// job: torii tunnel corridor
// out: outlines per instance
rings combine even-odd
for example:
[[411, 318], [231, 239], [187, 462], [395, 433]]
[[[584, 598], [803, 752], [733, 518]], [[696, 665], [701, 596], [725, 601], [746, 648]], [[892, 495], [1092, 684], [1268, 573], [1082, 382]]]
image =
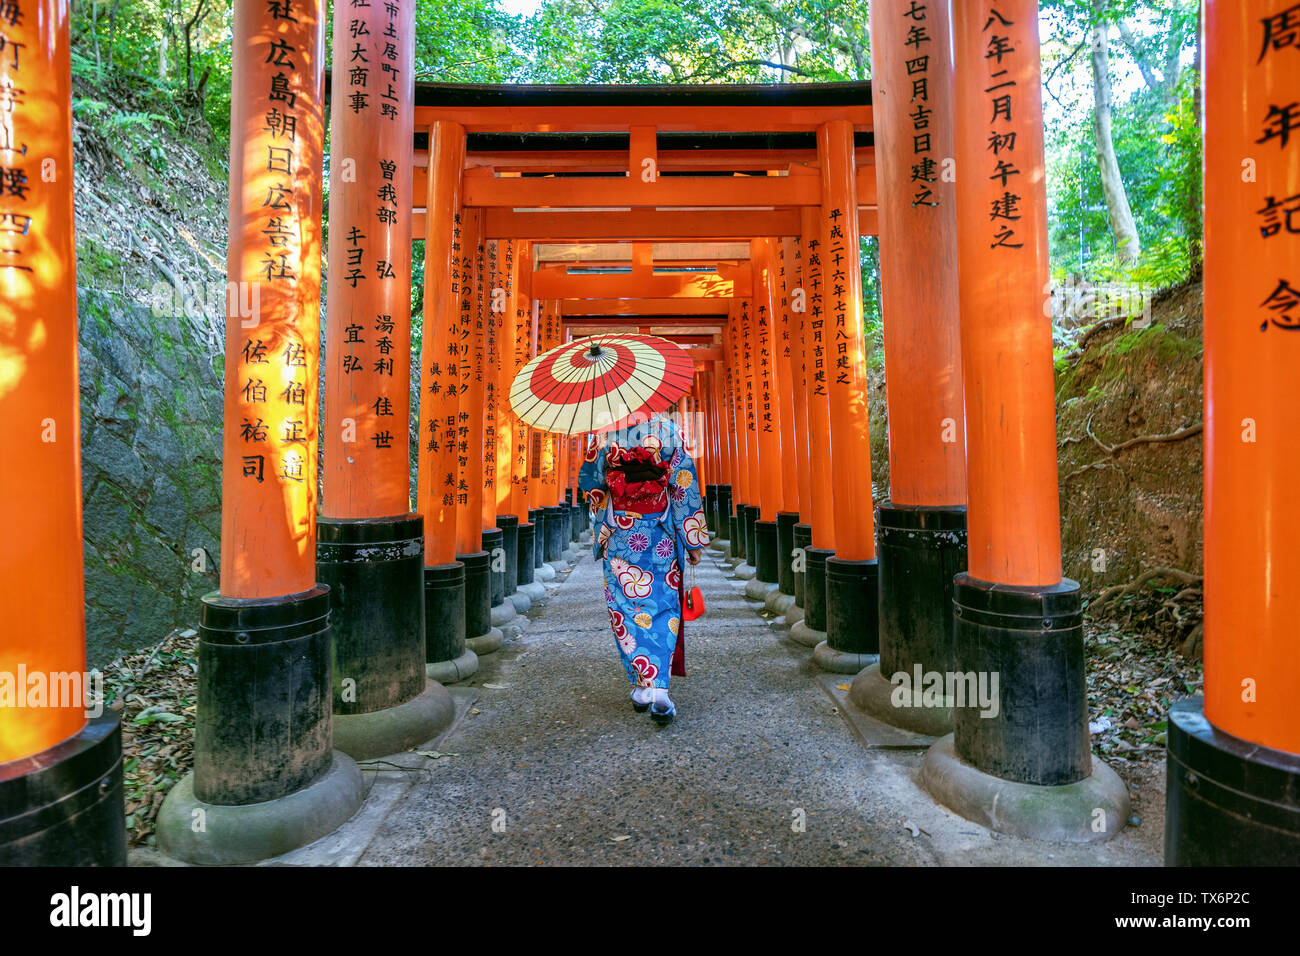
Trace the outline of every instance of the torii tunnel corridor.
[[[1300, 512], [1295, 402], [1297, 230], [1266, 236], [1255, 212], [1268, 198], [1300, 195], [1300, 161], [1258, 135], [1270, 105], [1296, 96], [1300, 57], [1260, 36], [1280, 0], [1205, 2], [1205, 691], [1170, 712], [1164, 834], [1136, 828], [1128, 785], [1090, 747], [1082, 588], [1062, 570], [1038, 3], [1034, 0], [873, 0], [870, 83], [733, 86], [472, 86], [414, 83], [414, 0], [337, 5], [331, 41], [320, 0], [235, 0], [224, 396], [222, 507], [219, 589], [201, 600], [194, 770], [170, 791], [158, 815], [156, 856], [169, 863], [1035, 863], [1300, 864]], [[86, 674], [68, 6], [65, 0], [21, 0], [33, 14], [5, 27], [0, 83], [26, 91], [1, 114], [6, 166], [27, 164], [27, 189], [0, 194], [0, 737], [0, 864], [117, 866], [126, 862], [119, 717], [62, 691]], [[707, 536], [695, 577], [708, 609], [684, 627], [687, 676], [672, 686], [681, 716], [662, 728], [629, 710], [602, 596], [597, 522], [579, 476], [594, 437], [533, 429], [511, 407], [511, 384], [529, 361], [568, 341], [665, 338], [690, 356], [693, 382], [669, 411], [693, 460]], [[859, 242], [879, 237], [890, 497], [873, 493]], [[5, 706], [7, 675], [50, 675], [41, 706]], [[423, 309], [410, 309], [415, 255], [423, 255]]]

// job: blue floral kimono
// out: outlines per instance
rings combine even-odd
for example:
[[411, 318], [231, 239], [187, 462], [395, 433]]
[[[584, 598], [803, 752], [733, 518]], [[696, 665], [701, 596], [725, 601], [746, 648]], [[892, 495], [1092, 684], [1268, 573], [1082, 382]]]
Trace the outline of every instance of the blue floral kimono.
[[[579, 486], [587, 494], [596, 532], [593, 550], [596, 557], [604, 560], [604, 591], [614, 635], [629, 681], [635, 686], [668, 688], [671, 661], [681, 627], [682, 578], [686, 552], [707, 546], [709, 540], [694, 463], [676, 423], [655, 416], [648, 421], [612, 434], [609, 440], [588, 448], [579, 476]], [[660, 514], [649, 514], [616, 509], [607, 477], [611, 462], [617, 463], [624, 448], [652, 449], [654, 460], [667, 464], [667, 505]]]

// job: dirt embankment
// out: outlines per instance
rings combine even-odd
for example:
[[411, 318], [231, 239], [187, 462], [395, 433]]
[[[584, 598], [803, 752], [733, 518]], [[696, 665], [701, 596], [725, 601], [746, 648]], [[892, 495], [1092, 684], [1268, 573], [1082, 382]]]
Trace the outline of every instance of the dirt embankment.
[[[1191, 282], [1157, 297], [1146, 320], [1104, 322], [1084, 331], [1075, 350], [1058, 358], [1056, 381], [1063, 560], [1065, 575], [1080, 581], [1088, 595], [1104, 595], [1112, 613], [1123, 612], [1127, 626], [1154, 631], [1174, 643], [1184, 643], [1199, 620], [1198, 578], [1202, 572], [1202, 287]], [[869, 362], [873, 474], [878, 499], [888, 497], [888, 454], [883, 363], [877, 350]], [[1144, 578], [1137, 604], [1118, 590]], [[1182, 573], [1148, 577], [1159, 567]], [[1167, 605], [1177, 595], [1177, 608]]]
[[1092, 592], [1127, 582], [1153, 567], [1171, 567], [1199, 576], [1202, 569], [1202, 291], [1199, 282], [1171, 291], [1154, 303], [1149, 325], [1118, 324], [1100, 329], [1088, 339], [1081, 354], [1063, 360], [1058, 367], [1057, 394], [1064, 570]]

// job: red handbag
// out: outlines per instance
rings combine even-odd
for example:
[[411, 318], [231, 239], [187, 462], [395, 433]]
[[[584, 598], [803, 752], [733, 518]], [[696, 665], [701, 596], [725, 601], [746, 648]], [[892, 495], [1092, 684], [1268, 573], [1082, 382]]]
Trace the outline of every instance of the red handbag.
[[[692, 621], [703, 615], [706, 609], [701, 589], [692, 583], [685, 595], [683, 602], [682, 618], [687, 621]], [[693, 582], [694, 577], [693, 566], [691, 566], [689, 572], [689, 580]]]

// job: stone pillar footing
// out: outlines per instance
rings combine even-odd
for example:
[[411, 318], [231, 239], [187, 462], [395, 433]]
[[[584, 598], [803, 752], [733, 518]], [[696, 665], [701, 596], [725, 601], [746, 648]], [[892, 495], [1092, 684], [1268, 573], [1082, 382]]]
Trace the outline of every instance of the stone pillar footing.
[[856, 674], [865, 668], [878, 663], [878, 655], [839, 650], [831, 646], [828, 639], [814, 646], [813, 661], [824, 671], [843, 674]]
[[[273, 800], [239, 805], [212, 804], [198, 799], [194, 790], [195, 774], [188, 774], [172, 789], [159, 812], [156, 824], [159, 847], [164, 854], [180, 861], [203, 865], [240, 865], [274, 857], [306, 845], [332, 832], [352, 817], [364, 799], [365, 787], [360, 769], [352, 758], [333, 750], [327, 770], [310, 785]], [[192, 823], [201, 817], [204, 828], [196, 831]]]
[[767, 600], [770, 594], [777, 593], [778, 584], [774, 581], [763, 581], [756, 576], [747, 581], [744, 594], [747, 599], [763, 603]]
[[490, 627], [486, 633], [465, 639], [466, 647], [477, 656], [481, 656], [493, 653], [499, 649], [504, 642], [504, 635], [502, 629], [495, 627]]
[[426, 663], [426, 673], [427, 677], [444, 685], [456, 683], [467, 679], [475, 674], [478, 669], [478, 658], [474, 651], [467, 648], [455, 659]]
[[886, 677], [879, 662], [859, 672], [851, 684], [849, 699], [858, 708], [887, 724], [930, 737], [942, 737], [952, 732], [954, 698], [945, 695], [947, 673], [936, 672], [940, 684], [927, 686], [925, 672], [906, 672], [907, 681], [892, 682], [893, 673]]
[[785, 593], [779, 590], [779, 585], [777, 590], [769, 592], [765, 600], [765, 610], [780, 616], [784, 616], [790, 608], [794, 606], [795, 599], [793, 594]]
[[806, 617], [794, 624], [789, 631], [789, 636], [793, 641], [809, 648], [813, 648], [826, 641], [826, 632], [810, 628]]
[[1092, 759], [1089, 773], [1073, 783], [1049, 786], [1013, 782], [984, 772], [957, 757], [952, 734], [937, 741], [926, 753], [919, 776], [921, 784], [942, 806], [988, 829], [1027, 839], [1061, 843], [1096, 843], [1111, 839], [1123, 829], [1130, 814], [1130, 803], [1127, 788], [1116, 772], [1099, 759]]
[[346, 715], [335, 714], [333, 725], [335, 749], [359, 761], [400, 753], [435, 738], [450, 726], [455, 715], [455, 705], [449, 693], [441, 684], [426, 677], [424, 691], [410, 700], [391, 707], [371, 712]]

